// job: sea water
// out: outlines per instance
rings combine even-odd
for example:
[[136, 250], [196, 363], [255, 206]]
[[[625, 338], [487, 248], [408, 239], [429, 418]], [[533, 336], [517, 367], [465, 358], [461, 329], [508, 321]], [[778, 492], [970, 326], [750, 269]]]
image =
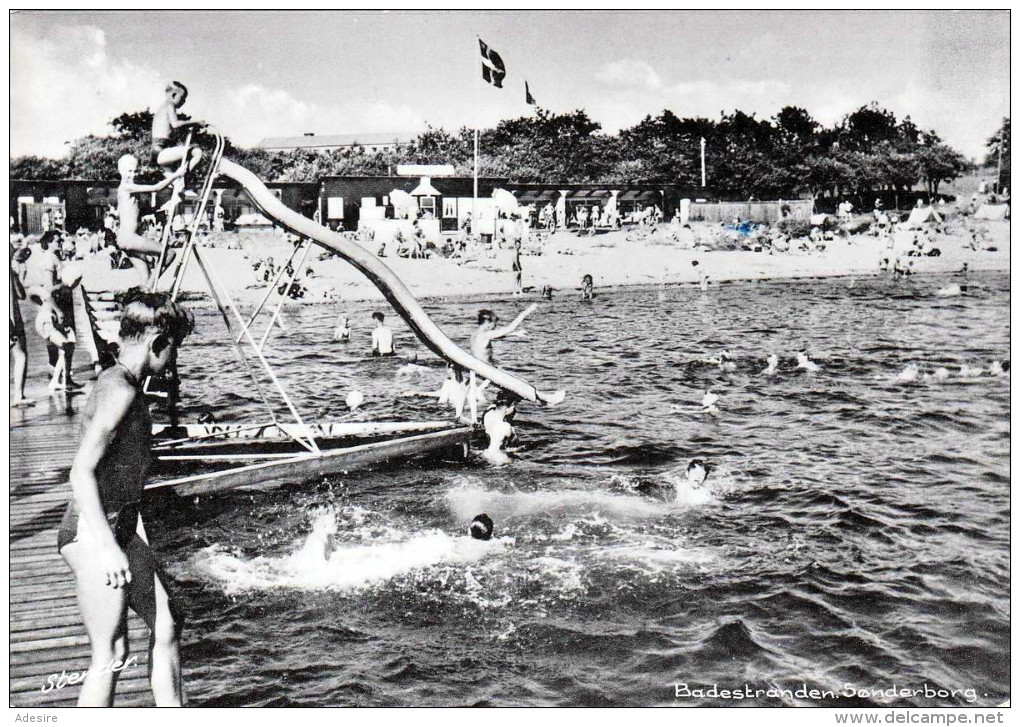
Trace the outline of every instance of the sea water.
[[[1009, 357], [1009, 281], [1006, 275], [951, 277], [761, 283], [700, 290], [680, 287], [601, 291], [592, 303], [560, 291], [525, 322], [525, 332], [495, 343], [499, 365], [544, 389], [566, 388], [569, 398], [554, 410], [523, 404], [516, 423], [520, 440], [508, 466], [491, 467], [480, 459], [393, 466], [284, 487], [151, 502], [149, 531], [189, 616], [181, 652], [190, 698], [204, 705], [650, 705], [654, 704], [993, 705], [1009, 697], [1009, 376], [989, 376], [989, 364]], [[433, 399], [412, 395], [439, 389], [445, 366], [393, 319], [399, 360], [370, 358], [370, 313], [383, 303], [286, 308], [286, 330], [274, 332], [266, 349], [302, 413], [316, 420], [446, 417]], [[259, 397], [234, 358], [217, 315], [207, 311], [180, 356], [187, 418], [210, 408], [221, 422], [258, 419]], [[493, 307], [508, 322], [527, 300], [427, 303], [428, 312], [455, 341], [467, 342], [478, 307]], [[704, 489], [686, 488], [682, 474], [692, 457], [706, 459], [712, 468]], [[481, 511], [493, 517], [496, 537], [486, 543], [468, 538], [466, 525]], [[341, 308], [351, 317], [351, 343], [331, 342], [331, 325]], [[735, 371], [700, 362], [724, 350], [733, 356]], [[355, 388], [366, 395], [362, 409], [351, 414], [342, 402]], [[938, 290], [955, 281], [967, 287], [960, 297], [939, 297]], [[720, 396], [714, 414], [699, 411], [708, 389]], [[805, 350], [819, 371], [796, 369], [796, 352]], [[781, 357], [777, 372], [763, 375], [770, 352]], [[638, 489], [660, 488], [658, 499]]]

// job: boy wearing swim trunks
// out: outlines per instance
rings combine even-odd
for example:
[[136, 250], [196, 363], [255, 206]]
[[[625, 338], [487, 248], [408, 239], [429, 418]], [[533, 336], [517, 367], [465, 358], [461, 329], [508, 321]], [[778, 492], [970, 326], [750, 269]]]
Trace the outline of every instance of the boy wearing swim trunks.
[[126, 300], [120, 327], [121, 349], [118, 364], [100, 374], [85, 408], [80, 445], [70, 473], [72, 495], [58, 532], [58, 550], [75, 575], [79, 608], [91, 643], [91, 663], [79, 695], [78, 706], [111, 706], [118, 674], [128, 657], [127, 606], [140, 615], [149, 627], [149, 677], [157, 706], [181, 706], [184, 701], [178, 648], [182, 621], [166, 590], [165, 580], [149, 546], [138, 506], [150, 464], [151, 420], [141, 386], [147, 376], [160, 374], [175, 361], [178, 346], [193, 328], [193, 318], [164, 294], [136, 292]]
[[154, 165], [166, 167], [165, 172], [169, 173], [171, 167], [184, 159], [185, 153], [189, 153], [188, 171], [194, 169], [201, 159], [201, 151], [196, 147], [174, 146], [171, 141], [171, 134], [173, 130], [190, 126], [201, 127], [206, 124], [199, 121], [184, 121], [178, 117], [177, 112], [185, 103], [188, 93], [187, 88], [178, 81], [171, 81], [165, 89], [166, 96], [164, 102], [153, 115], [151, 131], [152, 135], [151, 160]]

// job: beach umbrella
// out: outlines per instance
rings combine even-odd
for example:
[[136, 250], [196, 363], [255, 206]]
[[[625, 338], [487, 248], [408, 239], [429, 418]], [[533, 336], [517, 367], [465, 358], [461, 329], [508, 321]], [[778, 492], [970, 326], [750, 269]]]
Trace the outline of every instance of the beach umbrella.
[[415, 199], [408, 193], [402, 190], [395, 189], [389, 193], [390, 201], [394, 208], [395, 217], [399, 218], [408, 218], [412, 209], [416, 207]]
[[519, 204], [516, 198], [512, 193], [506, 190], [497, 188], [493, 190], [492, 195], [493, 205], [499, 210], [503, 212], [512, 212], [518, 210]]

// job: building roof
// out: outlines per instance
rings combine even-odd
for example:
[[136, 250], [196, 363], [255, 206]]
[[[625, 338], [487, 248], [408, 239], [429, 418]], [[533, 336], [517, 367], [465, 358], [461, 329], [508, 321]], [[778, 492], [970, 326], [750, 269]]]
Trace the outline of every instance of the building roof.
[[394, 144], [406, 144], [417, 138], [418, 134], [413, 132], [372, 132], [374, 133], [311, 135], [307, 135], [288, 137], [271, 137], [261, 140], [258, 145], [261, 148], [273, 149], [280, 148], [306, 148], [343, 147]]

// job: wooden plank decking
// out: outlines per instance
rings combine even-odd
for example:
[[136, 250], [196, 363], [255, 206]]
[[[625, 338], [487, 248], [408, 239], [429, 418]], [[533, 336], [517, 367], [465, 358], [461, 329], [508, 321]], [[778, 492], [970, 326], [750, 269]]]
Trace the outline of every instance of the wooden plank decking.
[[[73, 706], [78, 694], [77, 684], [44, 691], [50, 676], [86, 670], [89, 662], [89, 642], [79, 615], [72, 574], [56, 550], [56, 531], [70, 494], [67, 478], [77, 439], [77, 416], [64, 413], [64, 395], [48, 397], [34, 385], [27, 394], [40, 402], [34, 407], [13, 414], [10, 435], [10, 514], [9, 518], [10, 576], [10, 705], [15, 706]], [[148, 631], [141, 619], [129, 613], [129, 637], [132, 655], [139, 659], [120, 674], [115, 704], [127, 706], [152, 705], [152, 699], [146, 674]], [[72, 407], [81, 406], [81, 395], [73, 398]]]

